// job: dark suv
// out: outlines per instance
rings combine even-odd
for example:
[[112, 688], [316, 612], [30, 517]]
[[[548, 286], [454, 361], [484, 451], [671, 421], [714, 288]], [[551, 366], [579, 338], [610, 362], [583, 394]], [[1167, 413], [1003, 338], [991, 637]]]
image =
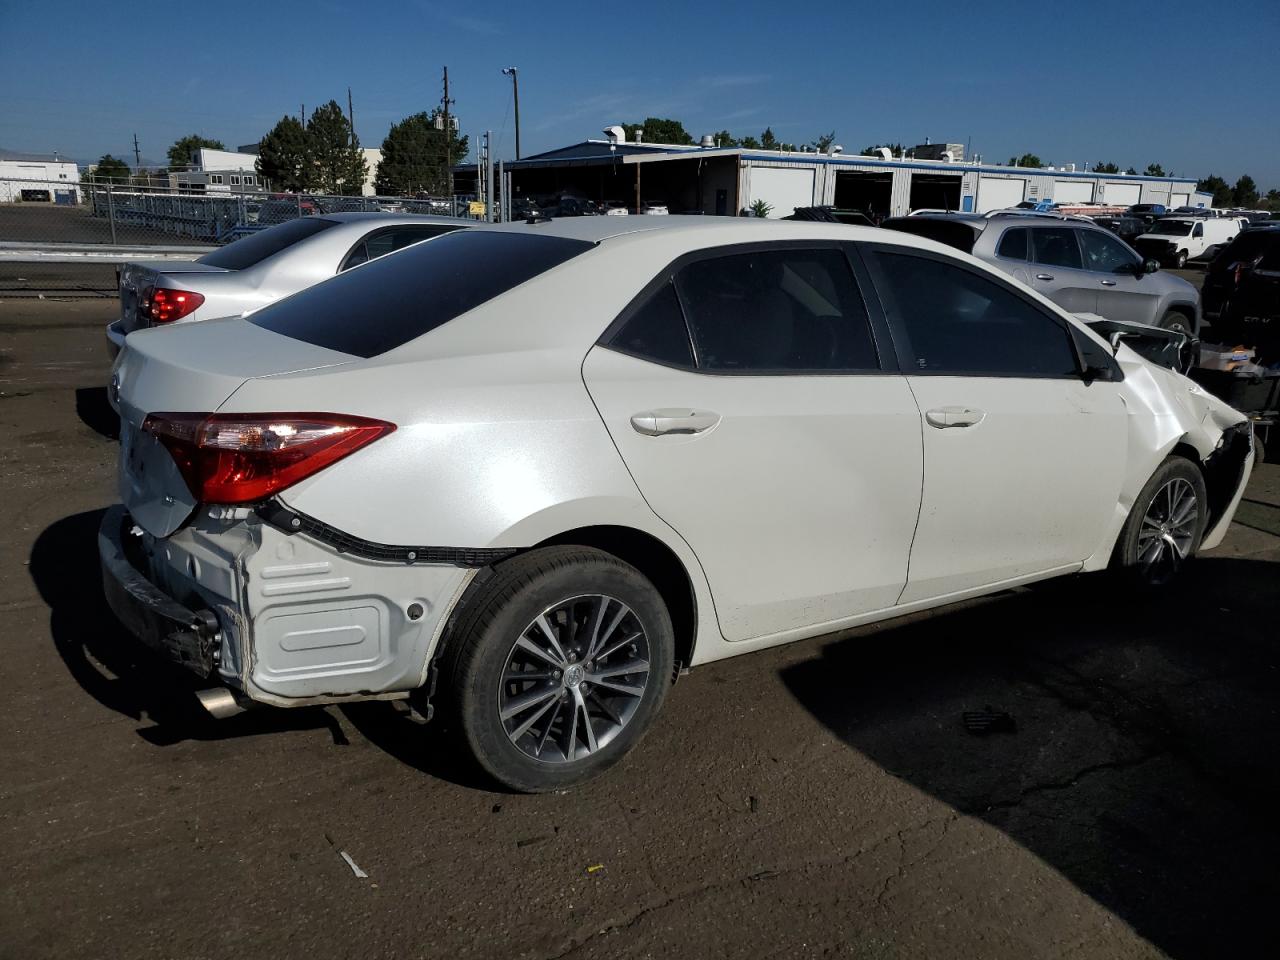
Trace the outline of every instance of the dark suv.
[[942, 214], [889, 218], [881, 226], [930, 238], [970, 253], [1017, 279], [1070, 312], [1095, 314], [1112, 321], [1133, 322], [1162, 327], [1196, 338], [1200, 324], [1200, 297], [1193, 285], [1171, 274], [1158, 272], [1158, 264], [1148, 262], [1115, 235], [1089, 221], [1050, 214], [996, 213], [984, 215]]
[[1280, 360], [1280, 222], [1273, 226], [1255, 226], [1242, 231], [1210, 263], [1203, 286], [1205, 316], [1212, 322], [1216, 339], [1230, 343], [1246, 343], [1257, 348], [1266, 361]]

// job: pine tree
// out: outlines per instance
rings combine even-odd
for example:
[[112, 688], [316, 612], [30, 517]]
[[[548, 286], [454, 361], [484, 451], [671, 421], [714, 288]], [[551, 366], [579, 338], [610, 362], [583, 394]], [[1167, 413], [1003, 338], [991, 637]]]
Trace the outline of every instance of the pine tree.
[[306, 128], [310, 164], [312, 189], [325, 194], [357, 196], [361, 194], [367, 171], [366, 161], [346, 116], [336, 101], [332, 100], [313, 111]]
[[261, 139], [256, 167], [258, 173], [274, 189], [290, 192], [304, 192], [312, 188], [307, 132], [297, 118], [286, 115]]
[[[375, 189], [379, 195], [410, 196], [423, 193], [440, 197], [447, 192], [446, 137], [442, 115], [438, 111], [429, 115], [423, 112], [412, 115], [392, 126], [381, 147], [382, 156], [376, 172]], [[468, 153], [468, 138], [458, 136], [455, 129], [447, 132], [449, 165], [461, 162]]]

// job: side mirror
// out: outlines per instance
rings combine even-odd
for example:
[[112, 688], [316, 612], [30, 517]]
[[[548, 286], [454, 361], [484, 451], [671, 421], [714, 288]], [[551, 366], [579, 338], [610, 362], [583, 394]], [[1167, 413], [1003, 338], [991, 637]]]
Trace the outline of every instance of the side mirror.
[[1142, 274], [1152, 274], [1160, 270], [1160, 265], [1158, 261], [1153, 259], [1146, 259], [1142, 265]]

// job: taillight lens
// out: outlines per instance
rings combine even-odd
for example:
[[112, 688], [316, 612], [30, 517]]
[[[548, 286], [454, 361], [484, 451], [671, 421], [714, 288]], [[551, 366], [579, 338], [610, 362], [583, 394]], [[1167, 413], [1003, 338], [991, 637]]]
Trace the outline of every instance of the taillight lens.
[[142, 429], [154, 435], [169, 451], [194, 497], [200, 502], [222, 504], [249, 503], [265, 499], [311, 475], [395, 429], [394, 424], [366, 418], [324, 413], [236, 414], [155, 413], [147, 416]]
[[152, 323], [168, 323], [182, 318], [192, 313], [204, 303], [205, 297], [197, 292], [161, 287], [148, 287], [142, 294], [138, 308], [139, 314]]

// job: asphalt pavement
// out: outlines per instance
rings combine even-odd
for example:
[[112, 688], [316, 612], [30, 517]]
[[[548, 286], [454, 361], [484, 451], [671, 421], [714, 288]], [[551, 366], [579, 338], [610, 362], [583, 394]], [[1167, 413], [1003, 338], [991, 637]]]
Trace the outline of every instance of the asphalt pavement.
[[[113, 501], [115, 444], [103, 387], [108, 369], [102, 332], [114, 302], [0, 300], [0, 634], [5, 649], [0, 750], [0, 956], [7, 958], [441, 957], [460, 958], [822, 957], [894, 958], [1251, 957], [1274, 953], [1279, 785], [1280, 466], [1259, 467], [1226, 544], [1195, 562], [1179, 589], [1154, 598], [1124, 595], [1099, 576], [1077, 578], [698, 668], [678, 682], [654, 729], [636, 751], [602, 779], [563, 794], [529, 797], [496, 792], [443, 750], [437, 731], [410, 723], [384, 704], [251, 713], [221, 722], [203, 719], [192, 698], [195, 681], [150, 657], [115, 625], [101, 598], [94, 533], [104, 508]], [[1002, 716], [985, 734], [965, 726], [970, 712]]]

